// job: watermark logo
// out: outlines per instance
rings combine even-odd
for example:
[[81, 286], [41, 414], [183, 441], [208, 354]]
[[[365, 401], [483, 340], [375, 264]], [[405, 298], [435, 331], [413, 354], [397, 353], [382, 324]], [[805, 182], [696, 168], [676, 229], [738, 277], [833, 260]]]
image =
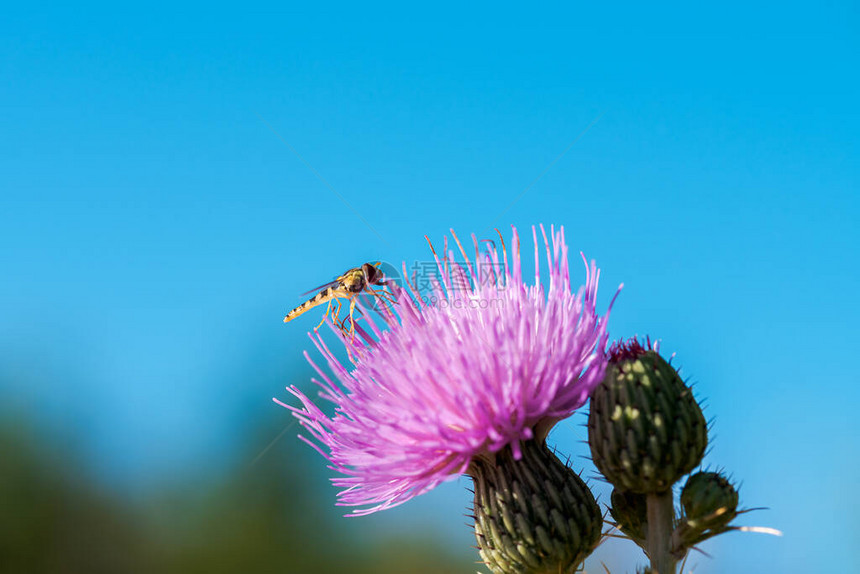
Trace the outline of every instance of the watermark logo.
[[[489, 262], [479, 262], [473, 267], [479, 280], [475, 282], [471, 277], [467, 267], [457, 264], [446, 271], [449, 280], [447, 290], [443, 285], [440, 276], [439, 266], [432, 260], [422, 261], [416, 260], [408, 267], [409, 295], [403, 292], [408, 287], [399, 269], [392, 264], [384, 261], [376, 265], [377, 269], [382, 272], [385, 285], [391, 293], [391, 286], [396, 285], [402, 293], [396, 304], [410, 304], [422, 307], [432, 307], [462, 309], [486, 309], [503, 307], [504, 301], [502, 297], [487, 297], [490, 292], [503, 290], [504, 286], [498, 279], [499, 268]], [[377, 313], [382, 313], [387, 309], [391, 309], [392, 303], [389, 298], [371, 295], [368, 306]], [[493, 290], [482, 290], [482, 296], [476, 296], [481, 286], [493, 286]], [[441, 285], [448, 296], [440, 296], [437, 290]], [[373, 289], [377, 291], [381, 288], [377, 286]]]

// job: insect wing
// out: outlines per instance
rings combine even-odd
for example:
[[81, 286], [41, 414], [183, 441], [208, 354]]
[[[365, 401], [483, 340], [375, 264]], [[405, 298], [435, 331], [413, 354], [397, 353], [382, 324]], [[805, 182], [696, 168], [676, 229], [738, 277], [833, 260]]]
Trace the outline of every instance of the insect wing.
[[340, 282], [338, 280], [334, 280], [327, 283], [321, 285], [315, 288], [300, 294], [302, 296], [308, 295], [314, 293], [316, 293], [330, 287], [338, 286]]

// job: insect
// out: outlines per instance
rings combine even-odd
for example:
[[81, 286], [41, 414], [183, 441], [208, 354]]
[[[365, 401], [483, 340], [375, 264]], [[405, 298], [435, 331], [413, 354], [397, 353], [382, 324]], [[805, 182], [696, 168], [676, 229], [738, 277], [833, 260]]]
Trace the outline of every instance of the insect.
[[311, 291], [318, 291], [313, 297], [292, 310], [284, 318], [285, 323], [290, 321], [303, 314], [307, 311], [325, 303], [329, 304], [321, 321], [315, 330], [319, 329], [331, 313], [333, 304], [338, 304], [333, 313], [334, 322], [339, 323], [339, 314], [342, 308], [343, 300], [349, 300], [349, 314], [340, 324], [341, 330], [346, 333], [345, 323], [348, 318], [350, 322], [349, 334], [354, 338], [355, 328], [353, 316], [356, 305], [356, 299], [360, 294], [365, 293], [389, 302], [394, 302], [393, 296], [389, 292], [373, 287], [383, 287], [388, 283], [379, 267], [381, 261], [375, 264], [365, 263], [359, 267], [349, 269], [334, 280]]

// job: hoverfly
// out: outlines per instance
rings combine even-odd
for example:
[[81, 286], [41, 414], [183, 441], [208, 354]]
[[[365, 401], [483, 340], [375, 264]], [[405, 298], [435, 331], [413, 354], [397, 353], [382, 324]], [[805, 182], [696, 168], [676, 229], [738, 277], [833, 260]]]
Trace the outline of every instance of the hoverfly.
[[345, 323], [348, 317], [350, 323], [349, 334], [354, 337], [355, 327], [353, 316], [356, 305], [356, 299], [360, 294], [365, 293], [389, 302], [394, 302], [393, 296], [388, 292], [374, 287], [383, 287], [388, 283], [379, 267], [381, 261], [375, 264], [365, 263], [359, 267], [349, 269], [334, 280], [319, 287], [309, 292], [318, 291], [313, 297], [292, 310], [284, 318], [285, 323], [294, 319], [307, 311], [325, 303], [329, 304], [320, 323], [314, 330], [318, 330], [332, 312], [333, 303], [338, 304], [333, 313], [334, 323], [338, 323], [343, 300], [349, 300], [349, 316], [339, 323], [341, 330], [346, 333]]

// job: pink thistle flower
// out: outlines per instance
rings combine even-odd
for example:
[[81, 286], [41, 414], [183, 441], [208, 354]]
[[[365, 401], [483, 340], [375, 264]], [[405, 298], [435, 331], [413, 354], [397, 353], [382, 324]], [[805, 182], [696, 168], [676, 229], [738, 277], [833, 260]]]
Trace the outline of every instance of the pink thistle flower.
[[511, 263], [503, 243], [501, 252], [489, 241], [483, 251], [474, 235], [475, 266], [457, 241], [466, 264], [457, 263], [446, 245], [441, 261], [433, 252], [442, 282], [432, 279], [432, 292], [425, 297], [410, 285], [398, 291], [397, 315], [386, 318], [388, 329], [383, 331], [365, 314], [370, 332], [356, 324], [357, 341], [345, 340], [351, 363], [348, 368], [338, 361], [318, 333], [310, 336], [333, 372], [333, 379], [305, 353], [307, 359], [319, 374], [320, 397], [336, 405], [333, 417], [326, 414], [294, 385], [287, 389], [303, 403], [300, 409], [275, 401], [291, 410], [314, 440], [299, 437], [319, 451], [341, 475], [331, 480], [340, 489], [338, 506], [364, 506], [351, 514], [367, 514], [398, 505], [466, 472], [474, 457], [489, 456], [509, 445], [518, 460], [521, 441], [544, 440], [552, 426], [582, 406], [603, 377], [606, 366], [606, 319], [595, 311], [599, 269], [586, 261], [586, 284], [572, 294], [564, 230], [551, 228], [551, 244], [541, 226], [550, 282], [541, 284], [538, 232], [532, 227], [535, 249], [535, 284], [527, 285], [522, 278], [519, 237], [514, 227]]

